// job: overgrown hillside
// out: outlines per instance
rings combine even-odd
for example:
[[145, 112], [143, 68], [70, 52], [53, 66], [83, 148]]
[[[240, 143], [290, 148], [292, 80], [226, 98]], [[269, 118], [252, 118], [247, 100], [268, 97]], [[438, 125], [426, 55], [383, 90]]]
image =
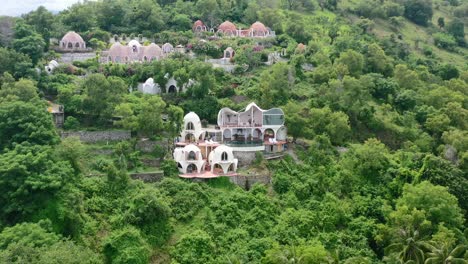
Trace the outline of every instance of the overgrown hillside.
[[[189, 0], [101, 0], [79, 3], [55, 15], [42, 7], [19, 18], [0, 17], [0, 263], [7, 263], [313, 263], [418, 263], [468, 263], [468, 129], [468, 48], [465, 35], [468, 25], [468, 2], [460, 0]], [[261, 175], [271, 180], [269, 184], [256, 184], [245, 190], [234, 184], [226, 177], [202, 181], [181, 180], [172, 153], [174, 139], [181, 132], [184, 114], [193, 111], [199, 115], [203, 124], [215, 124], [219, 110], [224, 107], [240, 110], [255, 101], [261, 108], [279, 107], [284, 110], [288, 135], [288, 156], [269, 162], [259, 152], [251, 165], [240, 168], [238, 172], [245, 176]], [[146, 47], [151, 43], [181, 45], [183, 51], [160, 60], [131, 63], [102, 63], [102, 57], [112, 44], [110, 40], [121, 37], [123, 44], [138, 37]], [[258, 20], [277, 33], [275, 38], [223, 37], [211, 32], [194, 33], [192, 26], [197, 19], [214, 28], [227, 19], [243, 30]], [[68, 30], [81, 34], [95, 59], [61, 63], [58, 42]], [[61, 132], [82, 131], [111, 131], [123, 129], [131, 132], [131, 139], [126, 141], [85, 143], [74, 137], [60, 138]], [[136, 88], [150, 78], [162, 88], [172, 78], [181, 89], [174, 93], [144, 94]], [[229, 46], [236, 52], [230, 61], [232, 73], [212, 66], [209, 59], [220, 59]], [[65, 107], [65, 120], [62, 128], [55, 128], [50, 110], [53, 103]], [[163, 180], [151, 183], [133, 179], [129, 175], [137, 172], [163, 173]], [[52, 59], [60, 63], [50, 74], [44, 70]], [[147, 143], [153, 144], [150, 150], [140, 147]]]

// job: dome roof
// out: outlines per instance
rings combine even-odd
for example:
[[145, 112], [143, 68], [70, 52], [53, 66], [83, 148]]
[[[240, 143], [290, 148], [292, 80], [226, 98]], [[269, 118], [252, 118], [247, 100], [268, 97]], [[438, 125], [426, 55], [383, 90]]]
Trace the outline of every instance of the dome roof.
[[258, 22], [256, 22], [251, 25], [251, 29], [258, 32], [268, 32], [268, 30], [264, 24], [260, 22], [256, 21]]
[[204, 28], [205, 27], [204, 23], [200, 20], [196, 20], [198, 21], [195, 21], [192, 28], [194, 29], [194, 30], [198, 27]]
[[[208, 158], [211, 163], [216, 163], [224, 161], [225, 162], [233, 162], [234, 160], [233, 150], [232, 148], [225, 145], [221, 145], [217, 147], [211, 152], [210, 153]], [[227, 155], [227, 159], [223, 160], [223, 156], [222, 158], [223, 153], [226, 153]]]
[[306, 46], [302, 43], [300, 43], [297, 45], [297, 49], [301, 51], [305, 50]]
[[190, 121], [194, 123], [196, 123], [200, 122], [200, 118], [199, 117], [196, 113], [192, 112], [189, 112], [188, 114], [184, 116], [184, 122], [188, 122]]
[[231, 22], [230, 21], [227, 21], [223, 22], [220, 26], [219, 24], [218, 30], [224, 32], [228, 32], [230, 31], [235, 32], [237, 30], [235, 25]]
[[56, 60], [52, 60], [49, 62], [49, 66], [51, 66], [58, 67], [59, 65], [57, 61]]
[[152, 43], [148, 46], [146, 46], [143, 53], [144, 55], [145, 56], [149, 58], [160, 56], [162, 52], [162, 50], [157, 44], [153, 43]]
[[109, 50], [109, 55], [112, 56], [118, 56], [123, 57], [127, 55], [127, 51], [126, 47], [121, 44], [118, 42], [117, 42], [113, 44]]
[[134, 39], [130, 41], [127, 45], [128, 47], [132, 47], [134, 46], [139, 47], [143, 46], [136, 40]]
[[190, 145], [186, 145], [183, 149], [183, 152], [188, 153], [186, 152], [194, 151], [195, 153], [200, 152], [199, 146], [198, 148], [197, 146], [193, 144], [188, 144]]
[[148, 78], [145, 82], [144, 84], [147, 85], [154, 85], [154, 79], [152, 78]]
[[75, 42], [83, 43], [84, 41], [81, 36], [77, 33], [73, 31], [69, 31], [69, 32], [65, 34], [61, 41], [64, 42], [68, 42], [77, 43]]
[[169, 43], [165, 43], [162, 47], [162, 50], [167, 53], [168, 52], [170, 52], [174, 49], [173, 45]]

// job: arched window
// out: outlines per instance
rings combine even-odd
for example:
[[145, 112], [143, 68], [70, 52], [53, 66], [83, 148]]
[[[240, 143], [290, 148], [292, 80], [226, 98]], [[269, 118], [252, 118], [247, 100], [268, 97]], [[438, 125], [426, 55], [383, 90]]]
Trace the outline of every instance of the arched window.
[[73, 49], [73, 45], [70, 41], [67, 46], [67, 47], [71, 49], [72, 47]]
[[112, 57], [110, 55], [108, 58], [108, 62], [112, 62]]
[[227, 152], [223, 152], [221, 156], [221, 160], [223, 161], [227, 161], [228, 160], [228, 156]]
[[185, 129], [190, 130], [194, 130], [194, 124], [192, 122], [188, 122], [187, 124], [187, 128]]
[[190, 151], [188, 155], [188, 160], [196, 160], [196, 153], [194, 151]]
[[136, 45], [133, 45], [132, 48], [133, 53], [136, 53], [138, 50]]
[[80, 46], [81, 45], [77, 42], [75, 45], [76, 48], [79, 48]]
[[66, 46], [65, 42], [62, 42], [62, 47], [65, 48]]
[[147, 56], [144, 56], [143, 59], [145, 62], [149, 60], [148, 59]]

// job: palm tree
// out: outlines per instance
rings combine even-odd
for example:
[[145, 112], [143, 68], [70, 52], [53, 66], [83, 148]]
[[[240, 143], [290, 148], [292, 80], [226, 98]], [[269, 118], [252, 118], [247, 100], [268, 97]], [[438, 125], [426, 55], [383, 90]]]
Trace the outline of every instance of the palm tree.
[[456, 246], [458, 247], [453, 248], [445, 244], [439, 245], [435, 243], [428, 243], [428, 247], [430, 252], [426, 254], [427, 258], [423, 264], [468, 264], [468, 261], [463, 258], [464, 254], [468, 248], [467, 246], [462, 245]]
[[427, 244], [425, 240], [420, 238], [419, 230], [413, 230], [413, 227], [408, 230], [400, 229], [399, 234], [399, 240], [396, 242], [388, 246], [385, 250], [389, 253], [397, 252], [399, 260], [404, 264], [409, 263], [420, 264], [424, 264], [425, 255], [424, 250]]

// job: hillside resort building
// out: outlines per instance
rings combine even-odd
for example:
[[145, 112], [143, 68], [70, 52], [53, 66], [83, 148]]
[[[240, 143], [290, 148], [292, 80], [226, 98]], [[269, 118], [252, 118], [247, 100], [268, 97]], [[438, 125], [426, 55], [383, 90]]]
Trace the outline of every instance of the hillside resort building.
[[255, 153], [260, 152], [267, 156], [276, 156], [287, 150], [287, 130], [284, 124], [284, 112], [279, 108], [263, 110], [254, 103], [250, 103], [244, 111], [238, 112], [228, 108], [221, 109], [218, 114], [217, 125], [213, 126], [202, 127], [201, 121], [197, 114], [193, 112], [188, 113], [184, 118], [184, 126], [180, 135], [176, 140], [176, 147], [174, 151], [174, 157], [182, 177], [187, 178], [211, 178], [221, 176], [235, 176], [238, 165], [250, 163], [255, 157]]

